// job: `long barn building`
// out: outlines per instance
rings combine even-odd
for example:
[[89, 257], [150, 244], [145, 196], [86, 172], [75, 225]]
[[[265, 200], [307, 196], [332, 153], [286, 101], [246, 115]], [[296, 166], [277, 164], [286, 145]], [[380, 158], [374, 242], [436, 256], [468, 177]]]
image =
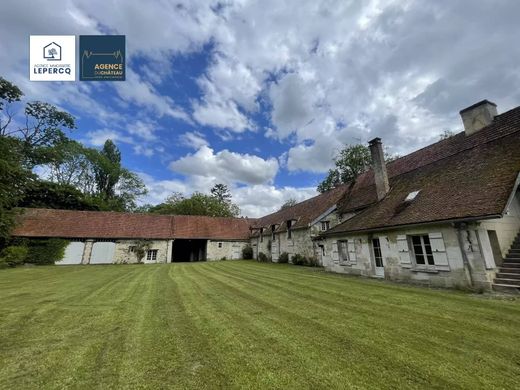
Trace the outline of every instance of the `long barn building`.
[[464, 131], [385, 164], [382, 140], [376, 138], [369, 143], [372, 155], [372, 167], [354, 181], [290, 207], [257, 219], [203, 217], [29, 209], [21, 216], [13, 235], [23, 237], [59, 237], [71, 240], [63, 264], [86, 264], [136, 262], [133, 249], [140, 240], [151, 240], [144, 262], [201, 261], [239, 258], [245, 245], [251, 245], [255, 259], [262, 253], [276, 263], [281, 254], [312, 256], [329, 271], [446, 287], [467, 286], [488, 288], [520, 289], [520, 175], [520, 107], [498, 115], [495, 103], [484, 100], [460, 112]]

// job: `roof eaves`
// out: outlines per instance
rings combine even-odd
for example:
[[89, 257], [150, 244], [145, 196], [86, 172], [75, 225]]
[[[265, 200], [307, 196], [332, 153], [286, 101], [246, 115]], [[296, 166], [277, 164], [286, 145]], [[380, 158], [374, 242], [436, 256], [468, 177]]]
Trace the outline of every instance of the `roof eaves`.
[[394, 230], [409, 227], [431, 225], [449, 223], [472, 222], [482, 220], [494, 219], [503, 217], [503, 214], [491, 214], [487, 215], [472, 217], [465, 217], [449, 219], [435, 220], [423, 222], [413, 223], [394, 225], [383, 226], [371, 228], [363, 229], [350, 230], [331, 232], [333, 231], [321, 233], [319, 236], [335, 236], [347, 234], [366, 233], [383, 231], [390, 230]]

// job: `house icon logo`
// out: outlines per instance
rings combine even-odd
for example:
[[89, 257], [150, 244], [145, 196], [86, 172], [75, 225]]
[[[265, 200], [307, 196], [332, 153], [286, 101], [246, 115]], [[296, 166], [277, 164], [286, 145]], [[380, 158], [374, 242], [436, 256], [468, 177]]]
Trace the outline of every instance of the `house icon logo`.
[[47, 61], [61, 61], [62, 55], [62, 50], [61, 46], [54, 42], [52, 42], [49, 44], [43, 47], [44, 54], [43, 52], [43, 58], [47, 59]]

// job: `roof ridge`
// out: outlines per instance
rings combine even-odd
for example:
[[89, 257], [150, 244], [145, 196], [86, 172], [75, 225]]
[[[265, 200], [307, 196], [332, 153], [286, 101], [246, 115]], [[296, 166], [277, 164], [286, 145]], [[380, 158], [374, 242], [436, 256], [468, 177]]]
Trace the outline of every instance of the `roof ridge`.
[[398, 177], [403, 175], [429, 166], [436, 163], [447, 159], [469, 150], [477, 148], [490, 143], [512, 135], [520, 131], [520, 128], [516, 130], [509, 133], [499, 135], [499, 136], [491, 138], [483, 142], [468, 147], [462, 148], [462, 149], [450, 154], [443, 157], [424, 164], [416, 167], [412, 169], [399, 173], [391, 177]]

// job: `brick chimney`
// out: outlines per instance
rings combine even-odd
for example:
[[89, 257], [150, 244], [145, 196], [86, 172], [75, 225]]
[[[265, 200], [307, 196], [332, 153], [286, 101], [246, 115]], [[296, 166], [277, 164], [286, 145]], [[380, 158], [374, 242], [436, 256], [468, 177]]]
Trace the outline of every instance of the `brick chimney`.
[[382, 200], [390, 190], [386, 166], [384, 158], [384, 153], [382, 143], [380, 138], [375, 138], [369, 142], [369, 146], [371, 154], [372, 160], [372, 164], [377, 194], [377, 199]]
[[483, 100], [479, 102], [460, 111], [460, 113], [464, 127], [466, 135], [470, 135], [478, 131], [492, 123], [493, 119], [497, 114], [497, 108], [496, 104], [487, 100]]

